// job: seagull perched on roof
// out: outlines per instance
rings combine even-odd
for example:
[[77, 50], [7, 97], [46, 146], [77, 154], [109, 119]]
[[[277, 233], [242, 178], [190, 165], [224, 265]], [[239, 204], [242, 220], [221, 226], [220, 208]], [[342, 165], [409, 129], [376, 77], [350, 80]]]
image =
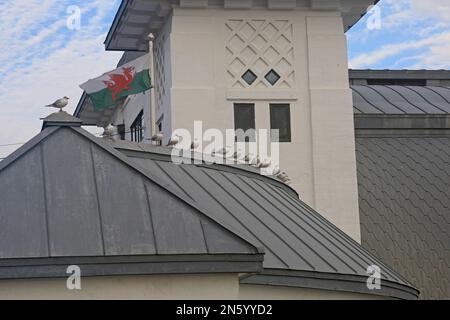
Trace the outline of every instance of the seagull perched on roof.
[[56, 100], [53, 104], [47, 105], [45, 106], [48, 107], [52, 107], [60, 109], [60, 113], [64, 107], [66, 107], [69, 101], [69, 98], [66, 96], [63, 97], [63, 98]]
[[160, 142], [162, 141], [164, 137], [163, 132], [158, 132], [160, 133], [157, 133], [151, 137], [151, 140], [156, 142]]
[[173, 135], [170, 139], [168, 143], [168, 146], [174, 146], [181, 142], [182, 141], [182, 137], [176, 134], [174, 135]]
[[102, 135], [103, 138], [114, 140], [114, 136], [118, 135], [117, 134], [117, 127], [111, 124], [104, 128], [104, 131]]

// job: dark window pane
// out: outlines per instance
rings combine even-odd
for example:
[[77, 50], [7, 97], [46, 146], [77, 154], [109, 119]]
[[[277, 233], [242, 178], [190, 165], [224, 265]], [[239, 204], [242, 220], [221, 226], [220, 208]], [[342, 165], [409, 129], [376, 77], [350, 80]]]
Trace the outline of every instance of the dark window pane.
[[424, 79], [368, 79], [367, 81], [368, 85], [391, 85], [410, 86], [426, 86], [426, 80]]
[[125, 126], [124, 124], [121, 124], [117, 125], [118, 134], [120, 139], [121, 140], [125, 140]]
[[272, 69], [266, 74], [265, 78], [271, 85], [275, 85], [278, 81], [280, 78], [279, 74], [274, 70]]
[[163, 125], [164, 115], [162, 115], [156, 123], [157, 128], [157, 132], [163, 132]]
[[130, 126], [131, 140], [135, 142], [141, 142], [143, 139], [143, 120], [142, 122], [143, 115], [143, 111], [141, 111], [134, 121], [132, 125]]
[[257, 77], [251, 70], [247, 70], [242, 76], [242, 78], [247, 84], [252, 85], [257, 78]]
[[236, 134], [236, 140], [240, 142], [247, 141], [255, 141], [255, 131], [254, 133], [255, 125], [255, 115], [254, 104], [234, 104], [234, 119]]
[[290, 108], [289, 104], [270, 104], [270, 117], [271, 129], [279, 129], [279, 142], [291, 142], [291, 133], [290, 112]]

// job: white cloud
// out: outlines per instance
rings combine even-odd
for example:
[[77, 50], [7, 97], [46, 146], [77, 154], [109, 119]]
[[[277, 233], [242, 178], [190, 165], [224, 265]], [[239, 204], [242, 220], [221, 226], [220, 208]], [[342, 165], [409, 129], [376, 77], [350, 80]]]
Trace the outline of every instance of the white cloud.
[[[0, 3], [0, 47], [8, 49], [0, 51], [0, 119], [2, 123], [0, 130], [0, 145], [17, 142], [25, 142], [39, 132], [42, 124], [39, 119], [54, 111], [43, 106], [65, 95], [71, 98], [67, 112], [73, 111], [81, 94], [78, 84], [114, 68], [122, 53], [116, 52], [105, 52], [103, 42], [110, 22], [103, 19], [116, 8], [117, 0], [80, 1], [80, 7], [84, 13], [82, 17], [82, 28], [78, 31], [70, 31], [66, 28], [67, 8], [74, 1], [48, 0], [8, 0]], [[0, 147], [0, 158], [12, 151], [16, 147]]]
[[450, 22], [450, 1], [446, 0], [429, 0], [425, 1], [421, 0], [409, 0], [410, 4], [411, 10], [415, 13], [416, 17], [427, 18], [435, 18], [443, 21]]
[[[384, 59], [398, 55], [408, 50], [427, 49], [422, 55], [416, 55], [415, 58], [419, 60], [414, 65], [421, 68], [450, 68], [450, 61], [448, 58], [450, 55], [449, 45], [450, 39], [450, 32], [445, 32], [417, 41], [408, 41], [394, 44], [384, 45], [379, 49], [369, 53], [363, 53], [351, 59], [349, 63], [350, 67], [355, 69], [360, 68], [364, 68], [377, 63]], [[414, 57], [408, 57], [411, 59]]]
[[374, 39], [370, 37], [385, 37], [382, 42], [386, 43], [391, 38], [397, 39], [397, 42], [385, 44], [378, 48], [369, 52], [365, 51], [351, 58], [349, 64], [350, 68], [369, 68], [379, 64], [389, 58], [391, 62], [384, 68], [392, 68], [408, 61], [412, 62], [409, 68], [418, 69], [441, 69], [450, 68], [450, 51], [448, 43], [450, 39], [450, 0], [385, 0], [380, 3], [382, 11], [382, 29], [376, 35], [367, 30], [363, 30], [356, 35], [352, 34], [348, 40], [358, 42], [363, 46]]
[[446, 0], [429, 0], [425, 1], [421, 0], [383, 0], [382, 5], [389, 11], [389, 15], [385, 16], [385, 19], [388, 26], [396, 26], [408, 24], [417, 24], [426, 19], [434, 19], [441, 22], [450, 22], [450, 1]]

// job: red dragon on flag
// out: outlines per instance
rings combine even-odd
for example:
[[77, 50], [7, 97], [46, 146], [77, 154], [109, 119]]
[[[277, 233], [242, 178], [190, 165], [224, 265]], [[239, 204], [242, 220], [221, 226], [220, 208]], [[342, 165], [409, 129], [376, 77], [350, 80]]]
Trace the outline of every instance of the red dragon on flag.
[[127, 67], [122, 68], [123, 74], [109, 74], [110, 80], [103, 82], [112, 93], [112, 99], [115, 100], [117, 99], [117, 95], [123, 91], [131, 89], [130, 85], [133, 81], [135, 73], [134, 72], [135, 68], [133, 66]]
[[87, 81], [80, 86], [89, 97], [95, 110], [100, 110], [120, 105], [117, 102], [121, 99], [133, 95], [144, 92], [152, 88], [150, 75], [149, 71], [150, 61], [151, 60], [149, 54], [145, 54], [140, 57], [125, 64], [112, 71], [105, 73], [98, 77]]

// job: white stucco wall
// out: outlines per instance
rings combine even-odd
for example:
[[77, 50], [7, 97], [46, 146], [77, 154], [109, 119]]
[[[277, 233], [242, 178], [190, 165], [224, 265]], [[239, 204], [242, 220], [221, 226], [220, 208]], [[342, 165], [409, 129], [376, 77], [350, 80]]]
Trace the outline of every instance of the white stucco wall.
[[[154, 109], [155, 117], [155, 122], [161, 122], [162, 126], [162, 131], [165, 132], [163, 144], [166, 144], [170, 140], [172, 129], [172, 118], [171, 101], [172, 97], [171, 93], [172, 81], [172, 41], [171, 37], [172, 25], [172, 19], [168, 18], [164, 25], [156, 36], [153, 45], [153, 57], [154, 71], [153, 75], [154, 81], [154, 90], [151, 91], [154, 96], [155, 105]], [[156, 127], [155, 132], [158, 131]]]
[[[256, 128], [270, 128], [269, 103], [290, 103], [291, 109], [292, 143], [282, 143], [280, 147], [281, 167], [291, 177], [293, 186], [299, 193], [302, 199], [355, 239], [360, 240], [351, 93], [348, 84], [346, 41], [343, 30], [342, 19], [339, 12], [302, 10], [295, 11], [257, 10], [184, 9], [174, 8], [170, 32], [165, 31], [170, 38], [170, 82], [170, 107], [164, 111], [164, 120], [170, 122], [170, 134], [164, 129], [167, 140], [176, 128], [185, 128], [192, 131], [194, 120], [202, 120], [204, 129], [217, 128], [222, 130], [234, 128], [233, 102], [248, 102], [255, 103]], [[261, 76], [272, 66], [284, 71], [282, 80], [274, 87], [267, 86], [260, 78], [251, 87], [243, 85], [240, 76], [247, 67], [261, 70]], [[263, 51], [258, 52], [258, 40], [252, 32], [253, 28], [267, 38], [263, 42], [259, 39]], [[271, 53], [265, 51], [269, 46], [280, 52], [271, 63]], [[277, 30], [257, 30], [260, 25], [265, 26], [271, 23]], [[250, 31], [235, 25], [244, 26], [245, 22], [250, 22]], [[235, 41], [237, 34], [245, 44], [240, 48], [239, 40]], [[264, 58], [265, 63], [257, 60], [258, 55]], [[236, 57], [243, 61], [232, 64]]]
[[336, 299], [342, 300], [353, 299], [363, 300], [368, 299], [382, 299], [382, 297], [371, 295], [312, 289], [275, 286], [249, 285], [240, 285], [238, 274], [206, 274], [202, 275], [167, 275], [84, 277], [81, 281], [81, 290], [67, 290], [65, 278], [53, 279], [5, 280], [0, 281], [0, 300], [19, 299], [44, 300], [49, 299], [65, 300], [112, 299], [162, 300], [168, 299], [205, 300], [274, 300], [281, 299], [285, 300]]
[[0, 280], [0, 299], [116, 299], [237, 299], [239, 290], [239, 282], [236, 274], [215, 274], [213, 275], [165, 275], [143, 276], [99, 277], [84, 277], [81, 281], [81, 290], [67, 290], [65, 278], [56, 279], [10, 280]]
[[324, 290], [301, 288], [277, 286], [247, 285], [240, 285], [239, 299], [246, 300], [381, 300], [386, 298], [374, 295], [362, 294], [347, 292], [340, 292]]
[[130, 126], [131, 126], [141, 111], [143, 111], [144, 141], [150, 139], [152, 135], [152, 128], [151, 124], [152, 120], [151, 105], [150, 95], [149, 91], [144, 92], [129, 96], [125, 106], [121, 108], [120, 113], [120, 117], [116, 115], [116, 119], [113, 122], [115, 125], [125, 123], [125, 140], [131, 140]]

